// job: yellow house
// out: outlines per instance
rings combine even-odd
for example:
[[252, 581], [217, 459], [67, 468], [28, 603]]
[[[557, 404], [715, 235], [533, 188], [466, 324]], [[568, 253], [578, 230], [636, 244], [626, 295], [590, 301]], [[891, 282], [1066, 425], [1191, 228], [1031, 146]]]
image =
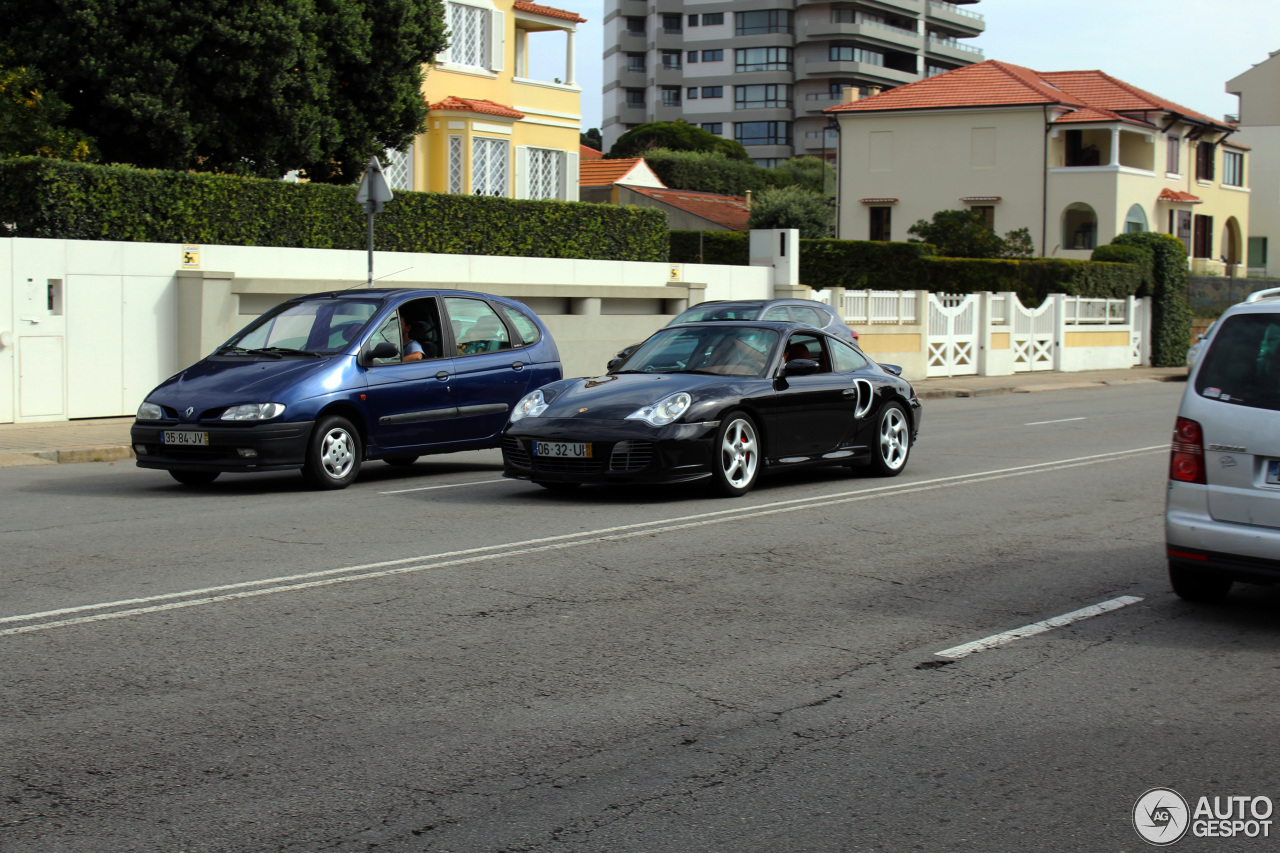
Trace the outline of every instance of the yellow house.
[[[391, 153], [387, 173], [393, 188], [531, 199], [577, 200], [581, 90], [574, 78], [574, 37], [577, 25], [586, 21], [575, 13], [520, 0], [445, 0], [450, 45], [427, 70], [422, 92], [429, 109], [427, 128], [404, 154]], [[563, 76], [548, 82], [530, 78], [531, 57], [540, 57], [563, 41]]]
[[991, 59], [860, 99], [826, 109], [840, 124], [838, 236], [846, 239], [905, 240], [912, 224], [941, 210], [971, 209], [998, 233], [1026, 227], [1040, 255], [1087, 260], [1095, 247], [1127, 231], [1160, 231], [1183, 239], [1192, 271], [1213, 274], [1243, 262], [1249, 215], [1248, 148], [1233, 141], [1236, 125], [1195, 112], [1098, 71], [1040, 72]]

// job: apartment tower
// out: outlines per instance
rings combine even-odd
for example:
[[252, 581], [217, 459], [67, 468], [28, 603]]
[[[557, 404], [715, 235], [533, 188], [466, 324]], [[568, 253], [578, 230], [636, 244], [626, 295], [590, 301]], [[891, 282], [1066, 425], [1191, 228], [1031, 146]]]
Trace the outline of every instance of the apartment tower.
[[834, 124], [821, 110], [840, 102], [846, 89], [854, 88], [865, 94], [899, 86], [982, 60], [982, 52], [964, 42], [985, 31], [983, 16], [972, 9], [979, 0], [858, 0], [854, 2], [809, 2], [797, 0], [605, 0], [603, 141], [606, 152], [626, 130], [644, 122], [683, 120], [742, 143], [757, 164], [771, 166], [794, 156], [814, 155], [834, 161], [837, 144]]

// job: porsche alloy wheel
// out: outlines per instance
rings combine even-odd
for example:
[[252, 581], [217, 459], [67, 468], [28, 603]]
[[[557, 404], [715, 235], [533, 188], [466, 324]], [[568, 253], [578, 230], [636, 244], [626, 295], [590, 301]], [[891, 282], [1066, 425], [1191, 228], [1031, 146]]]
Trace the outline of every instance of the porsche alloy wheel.
[[713, 468], [713, 480], [718, 490], [724, 495], [734, 497], [746, 494], [753, 486], [759, 474], [761, 448], [755, 424], [749, 416], [743, 413], [735, 413], [724, 420], [717, 435]]
[[910, 424], [906, 414], [899, 403], [893, 402], [886, 405], [880, 412], [872, 457], [872, 470], [879, 476], [891, 477], [899, 474], [905, 467], [910, 451]]

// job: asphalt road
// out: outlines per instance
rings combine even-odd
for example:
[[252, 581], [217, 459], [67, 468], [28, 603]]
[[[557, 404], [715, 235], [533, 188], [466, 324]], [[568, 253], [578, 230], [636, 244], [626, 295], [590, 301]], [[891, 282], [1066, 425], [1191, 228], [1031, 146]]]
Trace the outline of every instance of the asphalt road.
[[[1132, 826], [1134, 801], [1148, 789], [1167, 785], [1187, 797], [1280, 796], [1276, 769], [1277, 591], [1240, 587], [1223, 607], [1195, 607], [1176, 600], [1164, 580], [1162, 515], [1169, 437], [1181, 384], [928, 401], [923, 435], [903, 476], [887, 481], [830, 471], [778, 476], [741, 500], [711, 499], [696, 487], [556, 493], [501, 479], [495, 452], [426, 459], [407, 471], [372, 464], [350, 490], [314, 494], [291, 474], [222, 479], [207, 489], [183, 489], [164, 475], [119, 463], [0, 469], [1, 672], [0, 852], [86, 851], [637, 851], [1133, 851], [1148, 847]], [[1106, 602], [1113, 609], [953, 659], [937, 653]], [[1184, 838], [1175, 850], [1274, 850], [1270, 839]]]

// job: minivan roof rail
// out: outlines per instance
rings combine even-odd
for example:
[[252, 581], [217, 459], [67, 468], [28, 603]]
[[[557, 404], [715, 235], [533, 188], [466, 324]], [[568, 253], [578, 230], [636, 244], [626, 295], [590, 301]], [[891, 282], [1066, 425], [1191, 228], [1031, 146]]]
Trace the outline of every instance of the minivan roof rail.
[[1260, 290], [1252, 293], [1244, 300], [1248, 303], [1257, 302], [1266, 299], [1271, 299], [1280, 298], [1280, 287]]

